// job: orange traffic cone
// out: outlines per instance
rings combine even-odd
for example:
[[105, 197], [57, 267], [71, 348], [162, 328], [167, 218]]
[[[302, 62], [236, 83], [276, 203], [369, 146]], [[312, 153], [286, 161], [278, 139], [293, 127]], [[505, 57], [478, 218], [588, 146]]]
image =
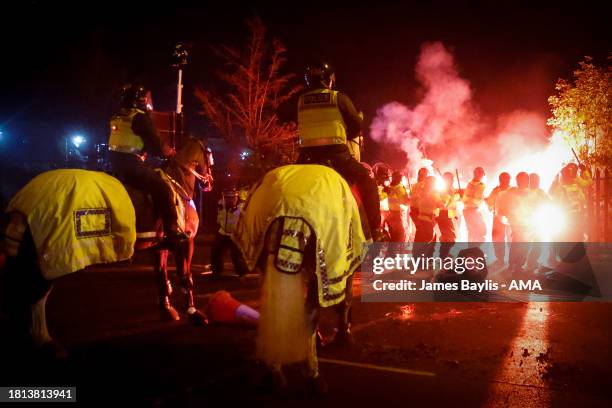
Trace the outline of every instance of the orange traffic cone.
[[257, 326], [259, 319], [259, 312], [241, 303], [235, 299], [226, 291], [222, 290], [215, 293], [208, 302], [206, 313], [211, 322], [222, 323], [243, 323], [253, 326]]

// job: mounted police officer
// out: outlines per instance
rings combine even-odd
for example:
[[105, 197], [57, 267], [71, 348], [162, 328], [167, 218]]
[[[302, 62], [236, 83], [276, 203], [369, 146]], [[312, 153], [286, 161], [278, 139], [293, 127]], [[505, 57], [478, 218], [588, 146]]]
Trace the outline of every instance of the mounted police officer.
[[300, 96], [298, 103], [298, 125], [300, 148], [299, 164], [322, 164], [331, 166], [350, 183], [356, 185], [367, 216], [368, 223], [374, 239], [378, 240], [382, 238], [380, 207], [376, 183], [370, 176], [368, 171], [350, 154], [347, 142], [360, 136], [363, 119], [348, 96], [334, 89], [335, 75], [329, 64], [309, 65], [306, 70], [305, 77], [307, 92]]
[[161, 246], [168, 248], [175, 248], [185, 242], [189, 237], [179, 229], [173, 194], [170, 188], [153, 169], [144, 162], [146, 155], [169, 157], [174, 153], [173, 149], [163, 145], [161, 140], [149, 115], [152, 106], [149, 92], [143, 86], [135, 85], [128, 85], [124, 87], [119, 110], [110, 120], [110, 135], [108, 143], [109, 151], [109, 158], [114, 171], [121, 180], [127, 184], [151, 194], [157, 211], [162, 219], [165, 237]]

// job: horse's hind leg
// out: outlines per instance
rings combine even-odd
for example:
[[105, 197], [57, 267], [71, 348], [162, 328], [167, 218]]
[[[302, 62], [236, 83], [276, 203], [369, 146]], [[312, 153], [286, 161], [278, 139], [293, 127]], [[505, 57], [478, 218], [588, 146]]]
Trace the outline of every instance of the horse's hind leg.
[[41, 347], [46, 343], [51, 342], [52, 338], [49, 334], [46, 321], [46, 302], [51, 290], [51, 289], [39, 300], [31, 306], [31, 336], [33, 345], [37, 348]]
[[161, 311], [171, 320], [176, 321], [180, 319], [180, 317], [177, 311], [172, 305], [170, 301], [170, 297], [172, 290], [172, 286], [168, 276], [167, 264], [168, 250], [161, 250], [156, 252], [155, 272], [158, 279], [159, 295], [159, 302]]
[[342, 346], [348, 346], [353, 344], [354, 340], [350, 329], [352, 313], [351, 314], [352, 306], [352, 288], [353, 274], [347, 278], [345, 292], [345, 298], [341, 303], [334, 307], [335, 310], [338, 314], [338, 323], [337, 332], [332, 343]]
[[309, 339], [308, 350], [309, 348], [308, 356], [304, 366], [304, 375], [307, 380], [308, 392], [312, 394], [321, 395], [327, 393], [327, 384], [323, 378], [319, 375], [318, 359], [317, 354], [317, 346], [319, 335], [320, 335], [318, 330], [320, 314], [320, 308], [318, 298], [317, 278], [314, 272], [314, 266], [311, 262], [303, 267], [302, 273], [308, 274], [308, 291], [306, 297], [306, 311], [308, 319], [309, 329], [308, 335]]

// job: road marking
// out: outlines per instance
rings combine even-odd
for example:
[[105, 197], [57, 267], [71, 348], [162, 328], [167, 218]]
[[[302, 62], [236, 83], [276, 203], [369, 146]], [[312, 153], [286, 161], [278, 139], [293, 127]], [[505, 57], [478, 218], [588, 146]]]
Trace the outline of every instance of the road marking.
[[431, 372], [409, 369], [399, 368], [386, 366], [372, 365], [374, 364], [359, 363], [341, 360], [332, 359], [324, 358], [318, 358], [319, 362], [346, 366], [376, 370], [411, 375], [423, 376], [428, 377], [433, 377], [437, 374]]

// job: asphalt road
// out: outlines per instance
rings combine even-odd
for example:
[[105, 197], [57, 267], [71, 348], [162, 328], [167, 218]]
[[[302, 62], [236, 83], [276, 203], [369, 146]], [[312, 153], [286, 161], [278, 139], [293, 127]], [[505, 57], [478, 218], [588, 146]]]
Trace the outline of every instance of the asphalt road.
[[[286, 391], [273, 393], [263, 385], [263, 371], [253, 359], [255, 331], [247, 328], [222, 326], [194, 327], [188, 321], [168, 322], [162, 319], [157, 307], [155, 278], [150, 267], [141, 262], [96, 267], [58, 280], [48, 300], [48, 322], [52, 335], [69, 350], [69, 358], [52, 362], [16, 350], [2, 342], [2, 385], [76, 385], [79, 406], [207, 406], [214, 402], [229, 406], [241, 403], [257, 406], [359, 406], [370, 404], [377, 406], [610, 406], [612, 402], [612, 305], [572, 303], [361, 303], [357, 295], [354, 307], [354, 333], [357, 344], [347, 349], [326, 348], [321, 351], [321, 371], [329, 386], [329, 394], [323, 397], [311, 397], [303, 392], [303, 384], [297, 372], [289, 372], [290, 386]], [[231, 276], [221, 281], [212, 281], [209, 275], [203, 274], [207, 256], [204, 250], [194, 263], [198, 306], [204, 308], [211, 294], [221, 289], [229, 290], [234, 297], [251, 306], [257, 307], [259, 277], [251, 274], [241, 280]], [[332, 335], [333, 313], [324, 313], [322, 323], [323, 334]], [[358, 278], [354, 289], [359, 294]]]

